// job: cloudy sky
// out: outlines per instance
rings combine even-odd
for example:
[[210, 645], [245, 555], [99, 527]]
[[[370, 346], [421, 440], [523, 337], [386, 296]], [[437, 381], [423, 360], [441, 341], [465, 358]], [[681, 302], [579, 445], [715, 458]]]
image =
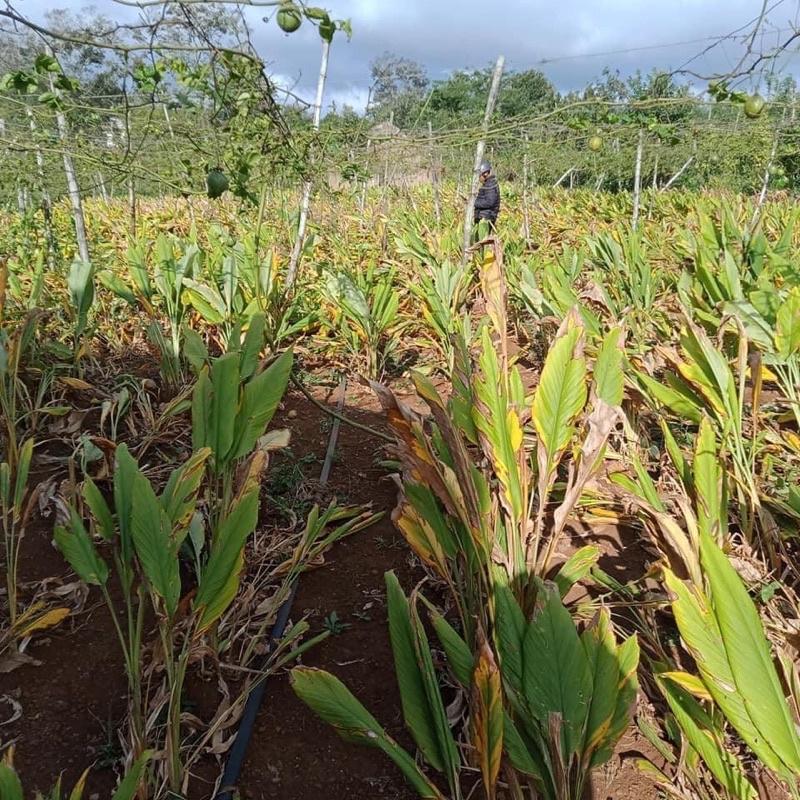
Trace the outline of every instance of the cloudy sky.
[[[627, 74], [637, 69], [676, 69], [720, 38], [753, 20], [761, 11], [761, 0], [314, 0], [330, 10], [334, 18], [350, 18], [354, 35], [349, 43], [342, 34], [334, 40], [329, 71], [328, 100], [364, 108], [370, 81], [369, 64], [386, 50], [421, 62], [432, 79], [444, 78], [455, 69], [486, 66], [502, 52], [510, 69], [540, 68], [561, 91], [579, 87], [600, 74], [605, 65]], [[274, 23], [262, 21], [267, 8], [246, 10], [256, 44], [275, 77], [304, 97], [312, 97], [319, 60], [319, 36], [307, 23], [296, 34], [283, 35]], [[800, 0], [769, 0], [770, 11], [760, 47], [772, 47], [800, 17]], [[691, 67], [701, 73], [725, 71], [735, 64], [742, 51], [742, 42], [726, 41], [692, 62]], [[48, 6], [56, 5], [79, 9], [86, 0], [17, 0], [17, 7], [39, 17]], [[782, 69], [800, 74], [800, 54], [794, 53], [781, 60]], [[112, 16], [122, 13], [113, 0], [95, 0], [94, 6]], [[756, 78], [745, 88], [756, 89]]]

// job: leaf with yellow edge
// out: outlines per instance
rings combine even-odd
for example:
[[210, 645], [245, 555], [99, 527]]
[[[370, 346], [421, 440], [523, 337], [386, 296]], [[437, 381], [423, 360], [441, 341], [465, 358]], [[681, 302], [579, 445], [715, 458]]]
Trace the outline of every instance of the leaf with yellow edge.
[[473, 676], [470, 733], [471, 742], [475, 750], [476, 759], [481, 771], [484, 787], [488, 800], [493, 800], [502, 758], [504, 720], [500, 672], [491, 649], [484, 639], [481, 643], [477, 662]]
[[659, 673], [660, 677], [668, 679], [680, 686], [698, 699], [706, 701], [710, 701], [713, 699], [702, 680], [698, 676], [682, 671], [670, 671]]
[[587, 396], [585, 359], [577, 354], [579, 342], [584, 328], [578, 323], [574, 323], [554, 342], [549, 351], [542, 370], [540, 381], [534, 396], [532, 411], [532, 418], [539, 440], [539, 446], [542, 450], [539, 461], [545, 476], [551, 476], [561, 455], [571, 441], [574, 421], [586, 403]]

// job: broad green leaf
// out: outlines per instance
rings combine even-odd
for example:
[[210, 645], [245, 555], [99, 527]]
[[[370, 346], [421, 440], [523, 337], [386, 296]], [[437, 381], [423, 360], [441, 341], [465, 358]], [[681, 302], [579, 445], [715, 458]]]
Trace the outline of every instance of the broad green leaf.
[[206, 463], [211, 453], [210, 448], [202, 448], [194, 452], [184, 464], [172, 471], [160, 498], [161, 505], [165, 512], [173, 528], [186, 529], [194, 513], [199, 489], [204, 476]]
[[228, 462], [234, 439], [239, 398], [239, 356], [233, 352], [219, 357], [213, 361], [211, 371], [212, 394], [211, 403], [210, 426], [212, 433], [211, 447], [213, 452], [215, 469], [219, 471], [224, 464]]
[[508, 712], [504, 712], [503, 741], [505, 752], [513, 767], [524, 774], [536, 777], [541, 780], [546, 771], [538, 754], [528, 748]]
[[227, 319], [227, 309], [223, 298], [215, 287], [184, 277], [183, 284], [184, 288], [181, 301], [186, 305], [191, 305], [200, 315], [206, 323], [213, 325], [220, 325]]
[[149, 482], [143, 475], [138, 474], [133, 485], [132, 536], [137, 557], [142, 568], [153, 591], [162, 598], [167, 614], [171, 617], [177, 609], [181, 588], [177, 550], [172, 537], [172, 525], [166, 513], [162, 508]]
[[183, 354], [198, 375], [209, 359], [209, 354], [206, 346], [201, 336], [192, 328], [185, 326], [183, 333], [184, 339], [183, 350]]
[[495, 642], [504, 679], [517, 694], [523, 696], [523, 644], [526, 628], [524, 616], [510, 588], [496, 583], [494, 590], [495, 604]]
[[532, 417], [540, 442], [546, 453], [546, 474], [550, 474], [554, 468], [560, 455], [568, 445], [572, 437], [574, 419], [584, 407], [587, 393], [585, 377], [586, 367], [584, 357], [576, 357], [575, 352], [582, 329], [578, 327], [572, 327], [552, 345], [544, 363], [539, 384], [533, 399]]
[[336, 677], [324, 671], [303, 667], [295, 667], [291, 672], [291, 685], [297, 696], [324, 721], [333, 726], [342, 737], [350, 741], [381, 749], [399, 768], [421, 798], [428, 800], [443, 800], [442, 795], [420, 770], [414, 759], [394, 742], [385, 732], [376, 720]]
[[266, 322], [264, 314], [260, 312], [255, 314], [250, 318], [248, 328], [242, 347], [240, 358], [240, 377], [244, 380], [248, 379], [255, 373], [264, 344]]
[[108, 566], [97, 553], [89, 535], [75, 509], [70, 512], [70, 529], [57, 525], [54, 530], [54, 538], [57, 545], [72, 568], [84, 582], [94, 585], [105, 585], [108, 578]]
[[724, 746], [724, 732], [716, 727], [711, 718], [700, 704], [685, 690], [671, 681], [656, 679], [682, 732], [720, 784], [737, 800], [755, 800], [757, 794], [748, 780], [740, 763]]
[[642, 383], [644, 388], [656, 402], [656, 409], [660, 405], [664, 405], [677, 415], [698, 424], [702, 416], [703, 402], [691, 389], [673, 375], [666, 375], [667, 384], [660, 382], [641, 372], [636, 372], [637, 379]]
[[126, 444], [118, 446], [115, 454], [116, 466], [114, 477], [114, 503], [118, 528], [120, 535], [120, 545], [122, 562], [126, 568], [130, 568], [133, 552], [132, 523], [133, 491], [136, 481], [140, 474], [137, 463], [130, 454]]
[[660, 425], [664, 438], [665, 448], [670, 458], [687, 493], [692, 493], [694, 490], [694, 480], [693, 469], [683, 451], [678, 444], [673, 433], [666, 421], [662, 419]]
[[217, 620], [229, 606], [236, 594], [239, 584], [239, 577], [243, 564], [243, 551], [246, 540], [255, 528], [258, 518], [259, 488], [257, 485], [235, 500], [230, 511], [223, 520], [214, 537], [214, 543], [194, 600], [194, 609], [199, 611], [198, 632], [205, 630]]
[[612, 406], [619, 406], [623, 400], [624, 380], [622, 365], [624, 350], [620, 344], [621, 330], [618, 326], [610, 329], [604, 338], [594, 366], [593, 374], [597, 396]]
[[83, 497], [97, 524], [97, 531], [106, 541], [110, 541], [113, 537], [114, 533], [114, 526], [112, 514], [107, 504], [100, 491], [92, 479], [87, 477], [83, 484]]
[[509, 374], [502, 372], [488, 326], [482, 329], [481, 341], [480, 372], [473, 380], [473, 389], [476, 402], [472, 409], [472, 422], [481, 435], [481, 441], [491, 460], [497, 477], [503, 489], [502, 499], [515, 519], [520, 519], [524, 512], [524, 497], [519, 464], [523, 441], [523, 430], [516, 410], [511, 405], [508, 393]]
[[637, 673], [640, 657], [640, 653], [637, 636], [634, 634], [617, 647], [617, 660], [619, 668], [619, 687], [617, 695], [616, 707], [608, 729], [593, 756], [591, 762], [591, 766], [598, 766], [610, 759], [617, 743], [629, 727], [639, 688]]
[[469, 686], [474, 668], [474, 658], [467, 644], [463, 639], [439, 612], [431, 607], [430, 612], [431, 624], [446, 654], [448, 662], [456, 678], [465, 688]]
[[561, 735], [564, 759], [579, 751], [591, 699], [592, 681], [585, 653], [571, 616], [562, 603], [557, 588], [551, 585], [542, 585], [537, 600], [537, 609], [527, 629], [523, 643], [524, 694], [528, 705], [535, 719], [546, 728], [551, 714], [560, 714], [562, 721]]
[[735, 316], [740, 321], [749, 339], [764, 349], [771, 350], [773, 343], [773, 337], [770, 325], [750, 302], [742, 300], [734, 302], [726, 302], [723, 306], [724, 315]]
[[250, 380], [244, 388], [241, 408], [236, 420], [236, 435], [231, 451], [231, 459], [238, 459], [250, 453], [272, 418], [285, 392], [293, 362], [292, 350], [288, 350], [280, 356], [265, 370]]
[[11, 509], [11, 471], [8, 462], [2, 462], [0, 465], [0, 504], [2, 507]]
[[775, 336], [775, 345], [779, 355], [786, 360], [800, 353], [800, 287], [794, 287], [779, 308], [777, 314]]
[[136, 307], [138, 303], [137, 297], [126, 283], [115, 274], [109, 270], [103, 270], [96, 275], [103, 286], [124, 300], [132, 306]]
[[682, 640], [694, 659], [706, 686], [717, 704], [741, 737], [770, 769], [779, 770], [782, 765], [779, 757], [755, 726], [737, 688], [718, 624], [706, 597], [697, 591], [688, 587], [669, 570], [664, 570], [666, 586], [674, 597], [672, 607]]
[[583, 747], [584, 753], [591, 754], [603, 744], [612, 722], [617, 704], [617, 699], [620, 682], [620, 667], [618, 662], [616, 642], [611, 627], [610, 618], [606, 610], [602, 609], [593, 625], [582, 634], [581, 639], [592, 682], [591, 698]]
[[208, 370], [204, 368], [199, 373], [192, 395], [192, 442], [194, 451], [206, 447], [213, 447], [214, 441], [213, 437], [214, 433], [211, 416], [213, 391], [211, 381], [208, 375]]
[[[778, 677], [756, 608], [738, 574], [722, 551], [709, 536], [701, 533], [700, 546], [701, 563], [708, 579], [710, 597], [735, 686], [756, 729], [790, 772], [796, 776], [800, 771], [800, 740]], [[759, 748], [754, 750], [760, 756]]]
[[722, 483], [723, 477], [717, 453], [717, 445], [714, 429], [705, 415], [701, 421], [696, 441], [693, 468], [694, 487], [696, 496], [698, 524], [700, 530], [719, 542], [726, 533], [726, 521], [722, 517]]
[[446, 766], [446, 756], [442, 751], [433, 710], [430, 708], [423, 671], [417, 657], [416, 637], [408, 602], [393, 572], [387, 572], [385, 576], [389, 630], [395, 666], [395, 674], [398, 684], [405, 723], [420, 750], [429, 764], [442, 773]]
[[0, 762], [0, 797], [4, 800], [24, 800], [22, 785], [15, 771], [11, 765], [6, 763]]
[[16, 520], [20, 519], [22, 515], [22, 511], [23, 501], [27, 487], [28, 476], [33, 452], [34, 442], [32, 437], [28, 437], [25, 441], [21, 448], [19, 449], [15, 480], [14, 503], [14, 515]]

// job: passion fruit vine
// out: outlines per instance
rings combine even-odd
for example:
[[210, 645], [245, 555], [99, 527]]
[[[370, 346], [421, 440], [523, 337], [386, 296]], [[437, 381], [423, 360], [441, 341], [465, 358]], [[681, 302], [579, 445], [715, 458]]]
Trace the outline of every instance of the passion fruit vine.
[[302, 16], [300, 10], [294, 5], [290, 3], [281, 7], [277, 13], [276, 19], [277, 23], [281, 30], [287, 33], [293, 33], [300, 27], [302, 20]]
[[744, 104], [744, 112], [747, 117], [751, 119], [757, 119], [762, 113], [766, 105], [764, 98], [759, 94], [753, 94], [755, 95], [748, 96]]

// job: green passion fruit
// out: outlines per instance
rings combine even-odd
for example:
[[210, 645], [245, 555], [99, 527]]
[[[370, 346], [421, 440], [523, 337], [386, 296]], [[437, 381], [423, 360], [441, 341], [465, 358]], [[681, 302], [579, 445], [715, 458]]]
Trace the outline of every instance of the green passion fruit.
[[300, 10], [292, 4], [286, 4], [280, 8], [277, 14], [277, 23], [281, 30], [287, 33], [293, 33], [300, 27], [302, 20], [302, 16]]
[[336, 28], [336, 24], [327, 17], [321, 21], [320, 21], [318, 30], [322, 39], [329, 43], [332, 41]]
[[744, 104], [744, 112], [747, 117], [751, 119], [758, 118], [762, 113], [766, 104], [764, 98], [759, 94], [753, 94], [755, 95], [748, 96]]
[[213, 199], [219, 198], [229, 187], [229, 181], [226, 175], [218, 168], [210, 169], [206, 178], [208, 196]]
[[603, 143], [602, 138], [598, 135], [594, 135], [589, 139], [588, 146], [590, 150], [594, 152], [598, 152], [602, 149]]

